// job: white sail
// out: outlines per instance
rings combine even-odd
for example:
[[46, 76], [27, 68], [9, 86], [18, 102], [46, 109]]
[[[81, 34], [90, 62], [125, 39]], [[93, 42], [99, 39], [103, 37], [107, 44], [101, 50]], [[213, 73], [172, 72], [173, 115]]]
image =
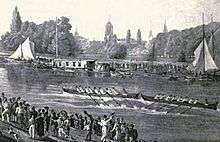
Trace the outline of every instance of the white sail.
[[34, 58], [30, 44], [31, 43], [29, 39], [29, 36], [22, 45], [23, 57], [25, 60], [33, 60]]
[[219, 69], [218, 68], [215, 63], [209, 51], [209, 49], [206, 41], [205, 39], [205, 37], [194, 52], [195, 58], [195, 60], [193, 62], [193, 66], [194, 66], [196, 71], [199, 72], [204, 73], [204, 71], [215, 70]]
[[206, 41], [204, 39], [205, 43], [205, 48], [204, 46], [205, 50], [204, 48], [205, 56], [205, 71], [212, 70], [218, 70], [218, 68], [215, 63], [209, 51], [209, 49]]
[[19, 45], [19, 46], [16, 50], [9, 58], [14, 59], [22, 59], [23, 58], [22, 49], [22, 45]]
[[14, 59], [30, 60], [33, 60], [34, 58], [32, 51], [32, 49], [30, 45], [30, 41], [28, 37], [24, 42], [24, 43], [21, 44], [16, 50], [9, 58]]

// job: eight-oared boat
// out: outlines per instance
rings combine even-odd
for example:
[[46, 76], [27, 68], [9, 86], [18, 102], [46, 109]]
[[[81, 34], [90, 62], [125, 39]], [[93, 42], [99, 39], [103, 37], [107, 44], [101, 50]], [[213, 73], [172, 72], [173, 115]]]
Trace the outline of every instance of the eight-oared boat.
[[115, 87], [109, 88], [105, 88], [97, 87], [91, 88], [93, 87], [86, 87], [77, 86], [69, 88], [67, 87], [62, 87], [63, 91], [69, 93], [77, 95], [77, 94], [89, 96], [92, 98], [95, 97], [102, 97], [121, 98], [142, 99], [145, 101], [147, 101], [155, 103], [159, 103], [172, 104], [180, 106], [186, 106], [200, 108], [208, 109], [217, 110], [218, 102], [213, 103], [209, 103], [206, 99], [206, 102], [200, 102], [199, 100], [190, 98], [185, 98], [177, 96], [158, 95], [154, 96], [148, 96], [144, 95], [141, 93], [130, 93], [128, 92], [124, 89], [124, 87], [122, 92], [114, 88]]
[[86, 87], [77, 86], [69, 88], [67, 87], [62, 87], [63, 91], [68, 93], [75, 94], [85, 95], [95, 97], [113, 97], [122, 98], [126, 98], [141, 99], [141, 93], [128, 93], [124, 88], [122, 93], [121, 91], [120, 91], [113, 87], [111, 88], [105, 88], [97, 87], [91, 88], [93, 87]]

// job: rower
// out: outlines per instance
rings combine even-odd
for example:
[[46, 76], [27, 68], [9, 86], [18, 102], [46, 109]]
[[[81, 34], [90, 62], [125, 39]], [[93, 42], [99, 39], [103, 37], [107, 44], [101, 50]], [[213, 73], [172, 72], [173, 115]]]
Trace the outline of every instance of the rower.
[[105, 90], [100, 87], [99, 90], [102, 95], [105, 95], [106, 94]]
[[120, 93], [113, 87], [112, 86], [112, 91], [115, 95], [119, 95]]
[[162, 96], [159, 95], [156, 95], [154, 98], [154, 99], [158, 99]]
[[185, 98], [181, 101], [184, 102], [188, 103], [189, 101], [188, 97]]
[[85, 93], [90, 94], [90, 91], [88, 87], [85, 87]]
[[81, 91], [78, 86], [75, 86], [77, 92], [80, 93], [81, 93]]
[[[79, 87], [80, 93], [85, 93], [85, 91], [80, 85]], [[85, 86], [85, 88], [86, 88], [86, 87]]]
[[177, 102], [183, 102], [183, 98], [179, 97], [177, 98]]
[[193, 104], [195, 104], [199, 103], [198, 99], [194, 100]]
[[170, 101], [171, 96], [170, 98], [170, 96], [166, 96], [165, 99], [166, 101]]
[[194, 100], [193, 99], [189, 99], [188, 103], [191, 104], [195, 103], [194, 102]]
[[127, 96], [128, 94], [125, 88], [123, 88], [123, 92], [122, 95]]
[[101, 95], [101, 94], [98, 89], [97, 90], [95, 86], [94, 88], [94, 92], [99, 95]]
[[91, 93], [94, 93], [94, 89], [93, 91], [89, 85], [88, 89], [91, 95]]
[[110, 89], [108, 88], [105, 89], [108, 94], [113, 95], [114, 95]]

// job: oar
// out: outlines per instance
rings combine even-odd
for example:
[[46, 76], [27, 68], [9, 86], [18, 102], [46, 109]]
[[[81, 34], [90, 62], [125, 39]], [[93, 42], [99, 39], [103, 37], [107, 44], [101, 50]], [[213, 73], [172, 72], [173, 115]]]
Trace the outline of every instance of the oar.
[[145, 107], [146, 108], [148, 108], [153, 105], [157, 103], [158, 102], [154, 102], [150, 104]]
[[160, 107], [158, 107], [160, 108], [155, 110], [158, 111], [164, 108], [164, 107], [168, 106], [166, 103], [165, 105], [163, 105]]
[[107, 92], [105, 93], [109, 96], [110, 96], [117, 105], [121, 106], [121, 104], [117, 101], [114, 99], [114, 97]]
[[172, 108], [168, 111], [166, 112], [169, 113], [176, 109], [180, 107], [182, 105], [178, 105], [177, 107]]
[[184, 111], [180, 112], [180, 114], [184, 114], [185, 113], [193, 107], [188, 107], [190, 108], [186, 108]]
[[89, 96], [98, 106], [100, 105], [90, 94], [85, 92], [85, 94]]
[[98, 95], [98, 96], [102, 101], [105, 105], [110, 106], [106, 101], [105, 102], [103, 98], [101, 98], [101, 95], [96, 93], [95, 92], [95, 91], [92, 90], [94, 94], [95, 93], [97, 95]]

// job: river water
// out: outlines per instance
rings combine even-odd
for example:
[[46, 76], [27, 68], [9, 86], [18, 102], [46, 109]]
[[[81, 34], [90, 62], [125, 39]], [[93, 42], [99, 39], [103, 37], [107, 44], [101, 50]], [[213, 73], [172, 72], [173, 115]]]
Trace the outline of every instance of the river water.
[[139, 135], [142, 139], [152, 141], [220, 141], [220, 111], [214, 111], [201, 109], [195, 110], [190, 110], [183, 114], [177, 113], [184, 110], [186, 108], [179, 108], [172, 113], [168, 114], [163, 113], [171, 106], [165, 106], [162, 110], [160, 105], [156, 105], [150, 109], [145, 108], [148, 102], [129, 100], [116, 100], [123, 105], [120, 107], [110, 98], [106, 98], [106, 102], [110, 103], [112, 107], [107, 107], [102, 104], [101, 106], [97, 106], [89, 97], [75, 96], [74, 95], [62, 92], [61, 87], [64, 84], [80, 84], [96, 86], [116, 86], [123, 87], [132, 92], [141, 92], [145, 95], [155, 95], [159, 93], [165, 93], [171, 95], [189, 96], [195, 98], [197, 98], [202, 101], [207, 98], [211, 101], [220, 101], [220, 82], [214, 82], [204, 85], [198, 83], [190, 84], [190, 85], [184, 82], [176, 81], [169, 81], [165, 78], [157, 76], [151, 76], [142, 74], [134, 76], [133, 78], [125, 78], [123, 79], [115, 77], [112, 78], [108, 77], [102, 77], [97, 75], [77, 74], [73, 74], [72, 76], [54, 75], [53, 73], [46, 71], [44, 72], [35, 70], [26, 66], [16, 65], [8, 65], [0, 64], [0, 88], [2, 92], [4, 92], [9, 96], [20, 96], [28, 102], [37, 106], [43, 106], [47, 105], [55, 108], [64, 109], [70, 112], [81, 112], [84, 110], [88, 110], [91, 114], [100, 115], [116, 112], [116, 116], [123, 117], [128, 121], [134, 123], [139, 133]]

